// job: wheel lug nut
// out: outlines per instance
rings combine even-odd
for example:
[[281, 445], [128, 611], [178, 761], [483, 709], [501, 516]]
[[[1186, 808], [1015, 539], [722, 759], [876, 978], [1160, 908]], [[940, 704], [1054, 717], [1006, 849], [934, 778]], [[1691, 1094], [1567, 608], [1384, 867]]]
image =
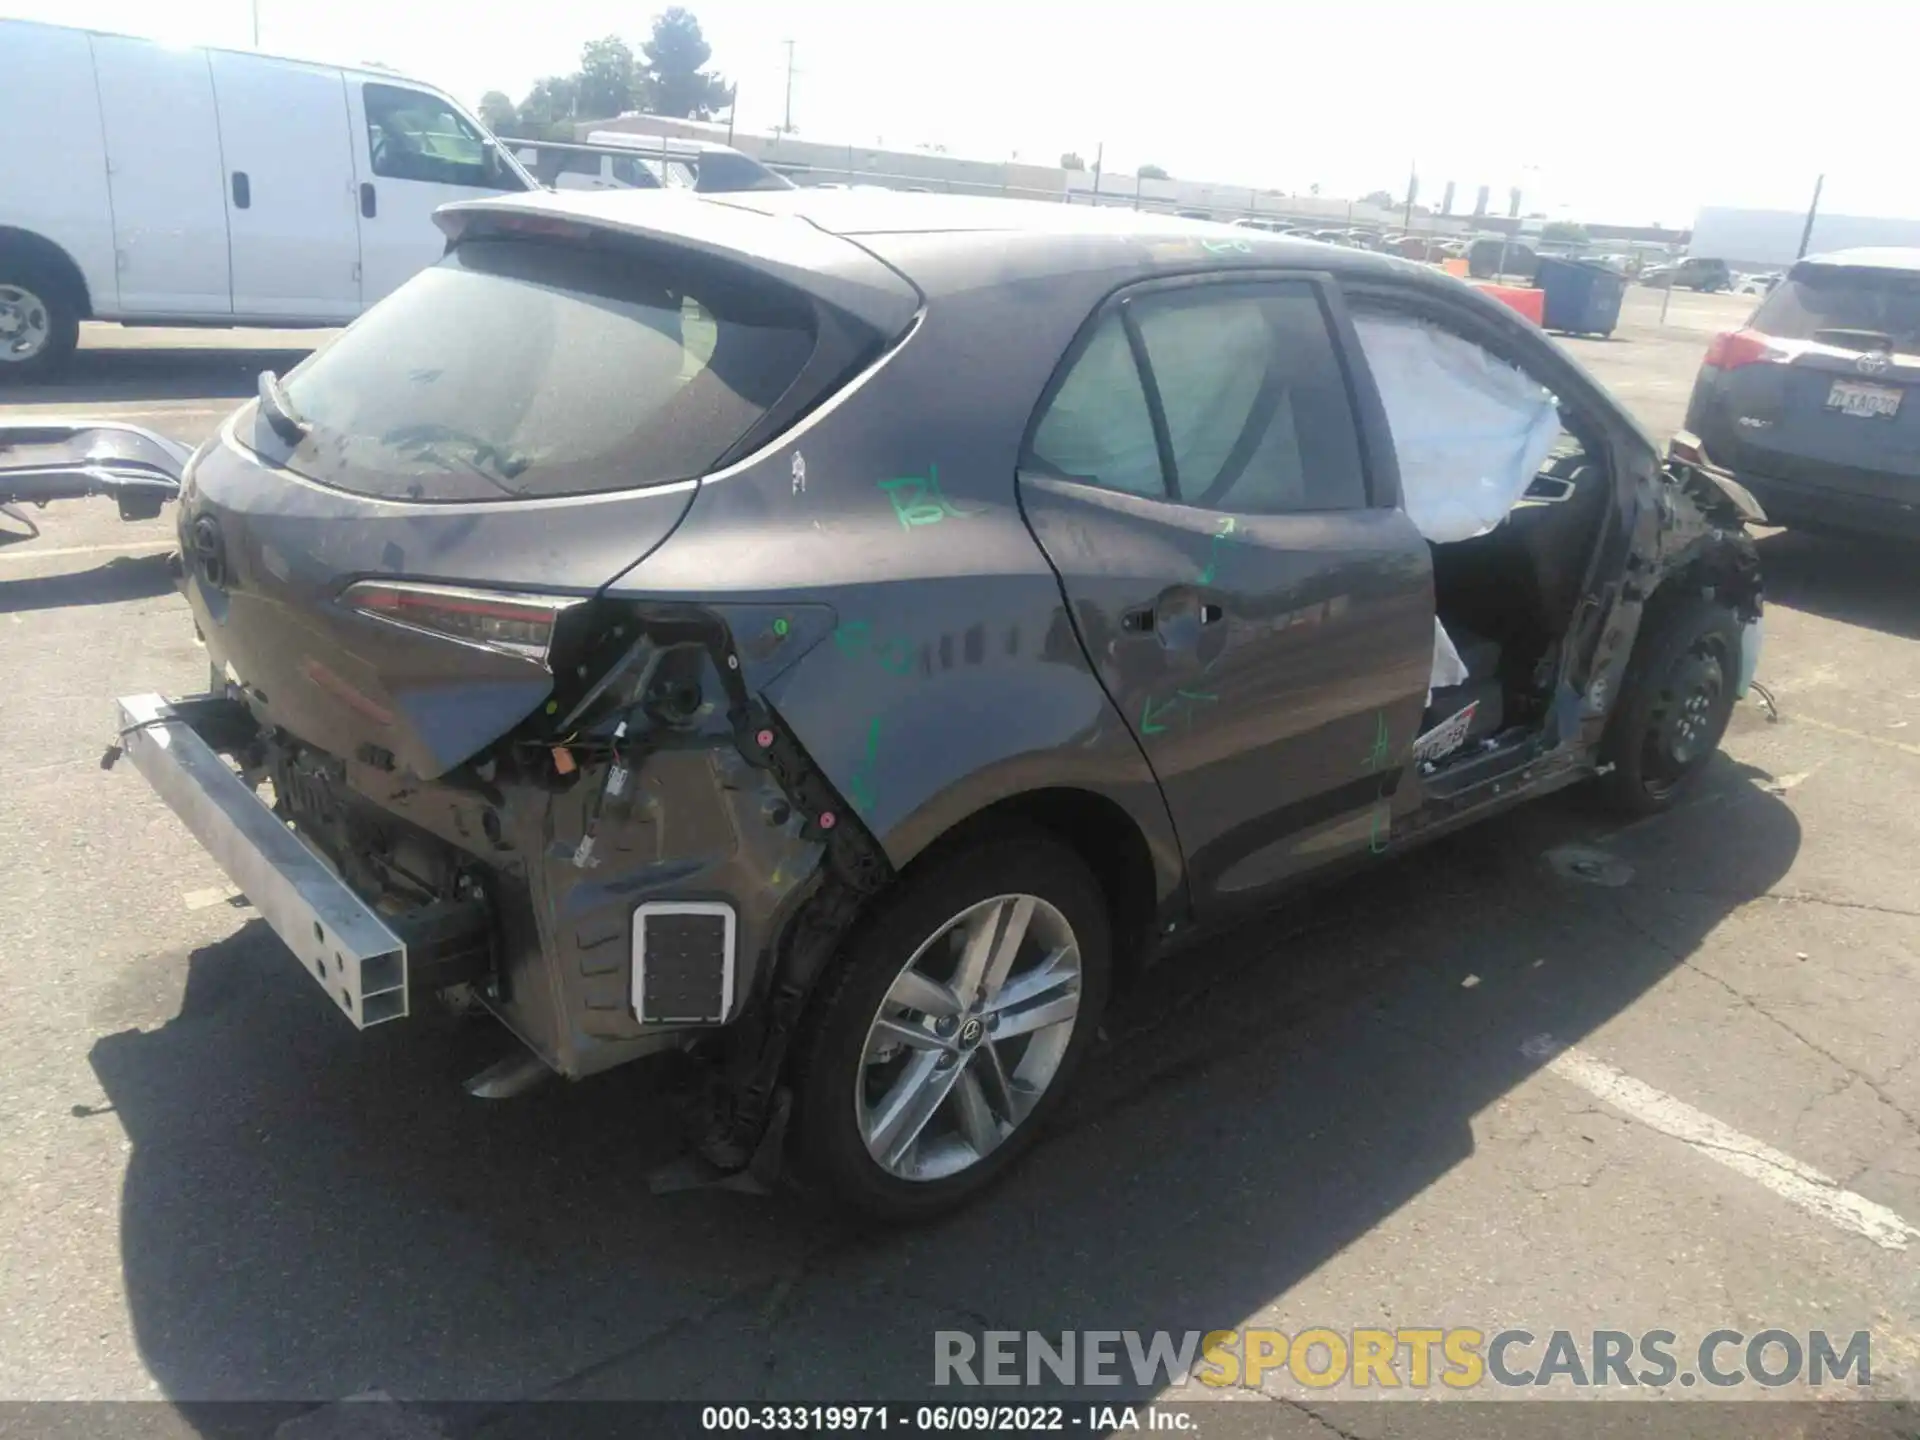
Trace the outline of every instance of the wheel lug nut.
[[952, 1068], [955, 1063], [955, 1057], [952, 1053], [948, 1052], [940, 1055], [937, 1060], [936, 1067], [942, 1070]]
[[936, 1032], [943, 1036], [948, 1036], [954, 1033], [956, 1026], [955, 1020], [951, 1016], [939, 1018], [936, 1024]]

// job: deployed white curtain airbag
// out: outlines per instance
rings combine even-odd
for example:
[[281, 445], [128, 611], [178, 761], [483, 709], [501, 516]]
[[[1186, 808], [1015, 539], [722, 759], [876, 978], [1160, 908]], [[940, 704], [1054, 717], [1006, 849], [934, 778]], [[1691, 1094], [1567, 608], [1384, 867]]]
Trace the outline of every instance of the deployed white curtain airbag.
[[1479, 346], [1430, 324], [1408, 318], [1359, 314], [1354, 323], [1383, 401], [1398, 458], [1404, 507], [1422, 535], [1434, 544], [1465, 540], [1492, 530], [1506, 517], [1541, 468], [1561, 432], [1556, 401], [1539, 384]]

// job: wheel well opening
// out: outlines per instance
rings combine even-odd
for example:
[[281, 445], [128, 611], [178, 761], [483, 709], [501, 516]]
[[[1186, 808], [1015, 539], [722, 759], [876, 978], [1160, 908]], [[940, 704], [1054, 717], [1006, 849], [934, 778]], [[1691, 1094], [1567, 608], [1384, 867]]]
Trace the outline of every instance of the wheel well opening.
[[0, 225], [0, 261], [14, 259], [33, 264], [50, 278], [65, 286], [81, 318], [88, 318], [92, 313], [90, 295], [82, 272], [65, 250], [53, 242], [32, 232]]
[[1107, 900], [1113, 938], [1116, 979], [1132, 974], [1146, 955], [1156, 911], [1157, 883], [1150, 851], [1136, 823], [1119, 804], [1092, 792], [1071, 788], [1050, 788], [1009, 797], [974, 815], [946, 835], [929, 850], [944, 850], [967, 842], [982, 831], [1008, 824], [1026, 824], [1047, 832], [1078, 853], [1093, 871]]

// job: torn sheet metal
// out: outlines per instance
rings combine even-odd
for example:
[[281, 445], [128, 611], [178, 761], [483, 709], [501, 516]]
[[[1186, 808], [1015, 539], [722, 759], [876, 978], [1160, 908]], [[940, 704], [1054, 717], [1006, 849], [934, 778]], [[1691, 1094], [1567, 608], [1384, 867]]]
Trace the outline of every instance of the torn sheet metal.
[[1397, 316], [1361, 314], [1354, 322], [1385, 408], [1399, 462], [1404, 508], [1424, 537], [1435, 544], [1459, 541], [1489, 532], [1505, 519], [1545, 462], [1562, 430], [1555, 398], [1525, 374], [1474, 344], [1428, 323]]

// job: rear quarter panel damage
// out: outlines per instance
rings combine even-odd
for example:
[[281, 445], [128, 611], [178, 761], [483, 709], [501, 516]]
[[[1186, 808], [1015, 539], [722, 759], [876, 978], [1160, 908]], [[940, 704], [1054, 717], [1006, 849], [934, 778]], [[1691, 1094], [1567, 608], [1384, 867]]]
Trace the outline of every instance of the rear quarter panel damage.
[[949, 274], [944, 288], [930, 288], [919, 326], [886, 360], [767, 450], [708, 480], [671, 540], [614, 583], [609, 595], [701, 597], [712, 605], [822, 605], [834, 614], [833, 632], [765, 688], [765, 696], [895, 867], [902, 867], [954, 827], [993, 804], [1039, 788], [1083, 788], [1116, 803], [1136, 823], [1151, 854], [1161, 897], [1180, 888], [1180, 856], [1163, 800], [1140, 748], [1101, 690], [1065, 612], [1061, 589], [1020, 512], [1014, 480], [1021, 437], [1038, 396], [1075, 332], [1102, 296], [1132, 272], [1001, 280], [1018, 263], [1004, 254], [956, 270], [923, 253], [953, 242], [930, 235], [872, 237], [885, 257], [904, 261], [909, 273]]

